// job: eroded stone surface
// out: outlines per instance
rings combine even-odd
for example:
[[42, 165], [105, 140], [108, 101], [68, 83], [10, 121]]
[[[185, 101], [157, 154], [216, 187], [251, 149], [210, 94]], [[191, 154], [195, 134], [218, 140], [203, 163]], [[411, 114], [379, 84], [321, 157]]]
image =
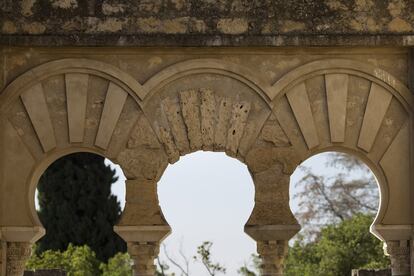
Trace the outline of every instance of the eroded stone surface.
[[128, 141], [125, 149], [118, 154], [117, 160], [129, 178], [134, 178], [154, 181], [159, 179], [166, 166], [166, 157], [163, 150], [146, 118], [141, 116], [133, 130]]
[[236, 157], [237, 155], [237, 150], [239, 146], [240, 140], [242, 138], [247, 121], [249, 115], [250, 109], [250, 103], [246, 102], [241, 102], [233, 105], [232, 109], [232, 116], [229, 124], [230, 126], [228, 130], [227, 136], [226, 153], [231, 156]]
[[216, 101], [212, 90], [208, 89], [200, 89], [201, 99], [200, 114], [201, 112], [201, 131], [203, 143], [203, 150], [213, 150], [214, 137], [216, 121]]
[[193, 90], [187, 90], [189, 91], [184, 91], [180, 93], [180, 100], [182, 112], [187, 129], [189, 142], [190, 142], [190, 146], [191, 150], [197, 150], [202, 147], [202, 143], [200, 115], [200, 111], [199, 96], [197, 91]]
[[[45, 45], [79, 44], [86, 45], [145, 45], [206, 45], [298, 45], [355, 44], [364, 45], [368, 42], [372, 45], [383, 44], [396, 45], [413, 44], [407, 35], [413, 35], [414, 21], [413, 22], [414, 4], [409, 0], [389, 0], [373, 5], [371, 1], [347, 0], [312, 1], [247, 1], [243, 0], [227, 1], [216, 0], [210, 1], [182, 0], [152, 1], [135, 1], [97, 0], [93, 1], [61, 0], [42, 1], [38, 0], [25, 0], [23, 1], [2, 1], [0, 19], [2, 32], [13, 36], [7, 38], [1, 36], [0, 42], [12, 41], [17, 44], [26, 43], [26, 36], [36, 38], [30, 42]], [[182, 36], [180, 39], [169, 38], [170, 34]], [[99, 39], [94, 35], [100, 35], [106, 39]], [[329, 34], [341, 35], [339, 39]], [[306, 39], [299, 35], [308, 35]], [[397, 34], [401, 37], [388, 36]], [[153, 33], [159, 36], [152, 37]]]
[[177, 101], [171, 99], [171, 98], [167, 98], [163, 100], [162, 107], [168, 120], [171, 131], [174, 137], [175, 143], [181, 154], [185, 154], [189, 152], [190, 148], [188, 139], [185, 127], [184, 119], [182, 115], [182, 111]]

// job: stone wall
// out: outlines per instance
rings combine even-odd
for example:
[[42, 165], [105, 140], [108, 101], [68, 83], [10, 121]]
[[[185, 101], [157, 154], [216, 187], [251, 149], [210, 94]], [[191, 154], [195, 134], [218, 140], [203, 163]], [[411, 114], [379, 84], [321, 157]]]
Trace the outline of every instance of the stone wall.
[[248, 0], [139, 0], [135, 1], [119, 0], [2, 0], [0, 4], [0, 43], [8, 45], [135, 45], [191, 46], [290, 45], [414, 45], [414, 2], [410, 0], [326, 0], [322, 1]]
[[391, 276], [391, 269], [376, 270], [370, 269], [353, 269], [352, 272], [352, 276]]
[[24, 276], [65, 276], [67, 275], [66, 272], [63, 271], [59, 269], [50, 269], [48, 270], [42, 270], [30, 271], [26, 271], [24, 272]]

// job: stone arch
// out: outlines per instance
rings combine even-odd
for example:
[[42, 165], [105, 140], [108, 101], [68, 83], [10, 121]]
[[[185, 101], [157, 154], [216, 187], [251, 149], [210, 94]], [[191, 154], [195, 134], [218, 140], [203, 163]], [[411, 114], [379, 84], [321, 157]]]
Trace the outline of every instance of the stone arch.
[[[390, 190], [400, 190], [402, 186], [393, 188], [388, 185], [409, 185], [409, 172], [410, 158], [409, 131], [412, 113], [412, 97], [408, 89], [397, 79], [382, 69], [350, 60], [337, 59], [317, 61], [301, 66], [286, 75], [274, 84], [272, 94], [273, 109], [281, 124], [302, 160], [317, 152], [329, 150], [351, 151], [366, 161], [377, 177], [381, 188], [381, 206], [375, 224], [394, 224], [391, 218], [394, 214], [387, 214], [395, 204], [401, 204], [400, 208], [409, 202], [399, 203], [402, 195], [390, 197]], [[391, 164], [397, 156], [405, 160], [397, 178], [396, 171]], [[410, 213], [406, 212], [400, 224], [411, 224]], [[296, 135], [291, 131], [296, 129]]]
[[[192, 60], [172, 65], [154, 76], [143, 85], [124, 72], [108, 64], [82, 59], [65, 59], [43, 64], [20, 76], [7, 87], [0, 97], [0, 124], [1, 128], [0, 145], [3, 153], [0, 165], [3, 188], [10, 196], [0, 195], [2, 210], [0, 217], [2, 239], [12, 244], [18, 242], [26, 244], [35, 241], [43, 232], [28, 198], [33, 197], [33, 184], [44, 166], [53, 159], [74, 151], [91, 151], [111, 159], [121, 166], [127, 178], [126, 206], [115, 231], [127, 241], [129, 250], [134, 259], [137, 276], [151, 274], [154, 270], [152, 262], [158, 251], [159, 242], [171, 231], [158, 205], [157, 182], [168, 164], [176, 162], [180, 156], [199, 150], [221, 151], [246, 163], [255, 183], [255, 207], [244, 230], [258, 242], [258, 251], [264, 260], [263, 274], [280, 273], [288, 241], [300, 228], [289, 207], [289, 177], [301, 161], [318, 152], [329, 150], [339, 150], [351, 152], [363, 158], [376, 174], [381, 186], [381, 207], [373, 228], [377, 235], [390, 242], [410, 240], [411, 226], [410, 198], [411, 160], [410, 136], [412, 98], [403, 84], [383, 70], [348, 60], [322, 60], [303, 65], [284, 76], [272, 86], [243, 67], [218, 60], [204, 59]], [[398, 158], [402, 158], [401, 166], [395, 167]], [[15, 168], [19, 168], [19, 174], [12, 173]], [[15, 210], [13, 214], [4, 211]]]
[[[180, 156], [199, 150], [224, 152], [229, 156], [235, 158], [248, 165], [249, 170], [252, 174], [256, 192], [255, 203], [255, 208], [252, 216], [256, 219], [248, 221], [245, 230], [258, 244], [258, 250], [266, 264], [265, 275], [267, 270], [272, 273], [280, 272], [282, 256], [287, 247], [287, 242], [300, 228], [289, 207], [289, 202], [288, 192], [290, 175], [279, 165], [280, 155], [274, 156], [274, 161], [278, 164], [271, 164], [274, 170], [267, 175], [254, 175], [254, 168], [261, 166], [261, 160], [246, 159], [256, 141], [266, 120], [271, 117], [270, 88], [263, 80], [251, 78], [247, 70], [242, 67], [224, 63], [220, 61], [199, 59], [180, 63], [172, 66], [151, 79], [144, 85], [150, 93], [144, 100], [143, 109], [158, 138], [165, 150], [169, 163], [173, 164], [179, 160]], [[264, 177], [267, 183], [261, 183]]]
[[[348, 60], [323, 60], [309, 63], [293, 70], [275, 83], [271, 92], [272, 114], [265, 122], [256, 143], [246, 157], [247, 163], [252, 170], [253, 177], [257, 179], [255, 188], [262, 186], [264, 195], [267, 191], [268, 183], [281, 179], [274, 176], [275, 165], [279, 164], [279, 170], [289, 175], [304, 160], [317, 153], [330, 150], [347, 152], [358, 156], [368, 165], [377, 177], [381, 195], [380, 208], [371, 229], [373, 233], [387, 243], [395, 270], [406, 271], [409, 254], [408, 242], [411, 236], [412, 226], [412, 204], [410, 200], [412, 174], [411, 169], [412, 149], [410, 145], [412, 121], [412, 97], [407, 88], [394, 77], [381, 69]], [[255, 209], [247, 225], [254, 224], [265, 212]], [[273, 210], [281, 210], [280, 205]], [[269, 202], [265, 206], [272, 206]]]
[[[2, 159], [0, 164], [3, 188], [1, 195], [1, 237], [6, 243], [7, 253], [22, 252], [20, 263], [11, 263], [7, 265], [7, 275], [20, 275], [30, 244], [38, 239], [45, 233], [34, 209], [34, 194], [38, 179], [49, 164], [60, 157], [74, 152], [89, 151], [111, 159], [123, 167], [127, 165], [117, 161], [117, 157], [129, 140], [128, 146], [135, 148], [139, 146], [131, 143], [130, 134], [137, 124], [148, 134], [152, 133], [151, 127], [145, 123], [145, 117], [140, 106], [140, 100], [143, 95], [144, 88], [130, 76], [113, 66], [92, 60], [80, 59], [64, 59], [43, 64], [25, 73], [12, 82], [2, 93], [0, 110], [1, 142]], [[147, 178], [147, 174], [132, 172], [126, 169], [128, 181], [132, 181], [142, 175]], [[134, 206], [134, 201], [129, 201], [124, 212], [130, 213]], [[159, 214], [164, 235], [170, 230]], [[160, 161], [165, 155], [161, 152], [156, 156]], [[123, 220], [130, 227], [134, 222]], [[128, 242], [130, 237], [120, 234]], [[150, 148], [150, 152], [158, 149]], [[14, 171], [19, 168], [19, 174]], [[14, 210], [8, 213], [4, 210]]]

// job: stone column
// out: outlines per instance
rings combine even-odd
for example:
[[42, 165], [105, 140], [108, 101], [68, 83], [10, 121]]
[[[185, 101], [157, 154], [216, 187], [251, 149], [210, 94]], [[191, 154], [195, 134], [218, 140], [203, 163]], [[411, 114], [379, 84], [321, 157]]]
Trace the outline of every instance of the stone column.
[[387, 241], [385, 248], [385, 253], [390, 256], [391, 262], [391, 266], [392, 276], [410, 276], [411, 274], [410, 248], [410, 240], [402, 240], [400, 241]]
[[171, 228], [165, 220], [158, 203], [157, 188], [157, 181], [153, 180], [134, 179], [126, 181], [126, 203], [125, 208], [118, 225], [114, 227], [115, 232], [127, 242], [128, 250], [134, 262], [133, 266], [134, 272], [134, 276], [153, 276], [155, 272], [154, 261], [159, 252], [159, 246], [163, 239], [171, 233]]
[[293, 225], [269, 225], [253, 226], [245, 225], [245, 232], [257, 242], [257, 252], [262, 260], [261, 271], [261, 276], [283, 276], [283, 264], [288, 251], [288, 242], [300, 229], [300, 225], [291, 224]]
[[245, 232], [257, 242], [257, 249], [262, 261], [261, 276], [270, 276], [283, 275], [283, 264], [287, 253], [288, 245], [288, 241], [300, 230], [300, 226], [294, 217], [289, 206], [289, 192], [290, 172], [284, 172], [282, 163], [275, 161], [268, 169], [252, 173], [255, 186], [255, 207], [245, 227]]
[[7, 242], [6, 257], [6, 263], [7, 261], [6, 270], [6, 276], [22, 276], [24, 273], [26, 261], [31, 257], [31, 251], [32, 243], [26, 242]]
[[280, 240], [278, 241], [261, 241], [257, 242], [257, 251], [262, 260], [261, 269], [261, 276], [278, 276], [283, 275], [283, 266], [284, 260], [286, 256], [288, 247], [288, 240]]
[[134, 276], [154, 276], [156, 271], [154, 263], [155, 259], [159, 253], [159, 243], [155, 242], [148, 243], [144, 242], [128, 242], [128, 253], [130, 254], [133, 261], [133, 266]]
[[24, 272], [26, 261], [30, 258], [32, 245], [45, 234], [44, 228], [39, 226], [32, 227], [4, 227], [0, 228], [1, 236], [0, 269], [1, 276], [22, 276]]
[[129, 253], [133, 260], [133, 264], [134, 276], [153, 276], [155, 272], [154, 262], [159, 252], [159, 248], [161, 241], [172, 231], [169, 225], [156, 225], [154, 226], [115, 226], [114, 228], [115, 232], [123, 238], [127, 243]]

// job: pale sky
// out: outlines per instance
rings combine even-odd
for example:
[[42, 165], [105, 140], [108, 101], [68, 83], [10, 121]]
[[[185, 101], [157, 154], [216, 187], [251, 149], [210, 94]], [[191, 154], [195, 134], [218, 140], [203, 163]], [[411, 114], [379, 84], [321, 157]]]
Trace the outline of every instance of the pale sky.
[[[192, 258], [196, 253], [196, 248], [204, 241], [213, 241], [212, 257], [213, 261], [218, 261], [228, 269], [226, 275], [238, 275], [236, 270], [249, 260], [250, 255], [256, 252], [256, 246], [253, 240], [243, 232], [243, 227], [253, 209], [254, 201], [254, 186], [250, 175], [245, 165], [235, 159], [228, 157], [224, 153], [202, 152], [197, 152], [183, 157], [176, 164], [168, 166], [158, 185], [158, 192], [160, 205], [165, 216], [172, 229], [172, 233], [163, 243], [172, 257], [177, 261], [182, 261], [178, 252], [181, 246], [183, 253], [191, 260], [190, 271], [192, 275], [203, 276], [208, 275], [200, 263], [193, 263]], [[306, 160], [303, 164], [318, 172], [322, 172], [326, 175], [333, 175], [340, 171], [325, 168], [326, 154], [320, 154]], [[120, 174], [120, 180], [114, 185], [113, 190], [124, 206], [125, 191], [124, 178]], [[297, 169], [291, 178], [291, 197], [295, 192], [292, 187], [304, 174]], [[294, 212], [297, 207], [297, 203], [291, 201], [291, 207]], [[161, 247], [160, 259], [166, 260]], [[180, 275], [179, 271], [173, 267], [170, 271], [175, 271], [176, 275]], [[122, 173], [118, 166], [117, 173]]]

